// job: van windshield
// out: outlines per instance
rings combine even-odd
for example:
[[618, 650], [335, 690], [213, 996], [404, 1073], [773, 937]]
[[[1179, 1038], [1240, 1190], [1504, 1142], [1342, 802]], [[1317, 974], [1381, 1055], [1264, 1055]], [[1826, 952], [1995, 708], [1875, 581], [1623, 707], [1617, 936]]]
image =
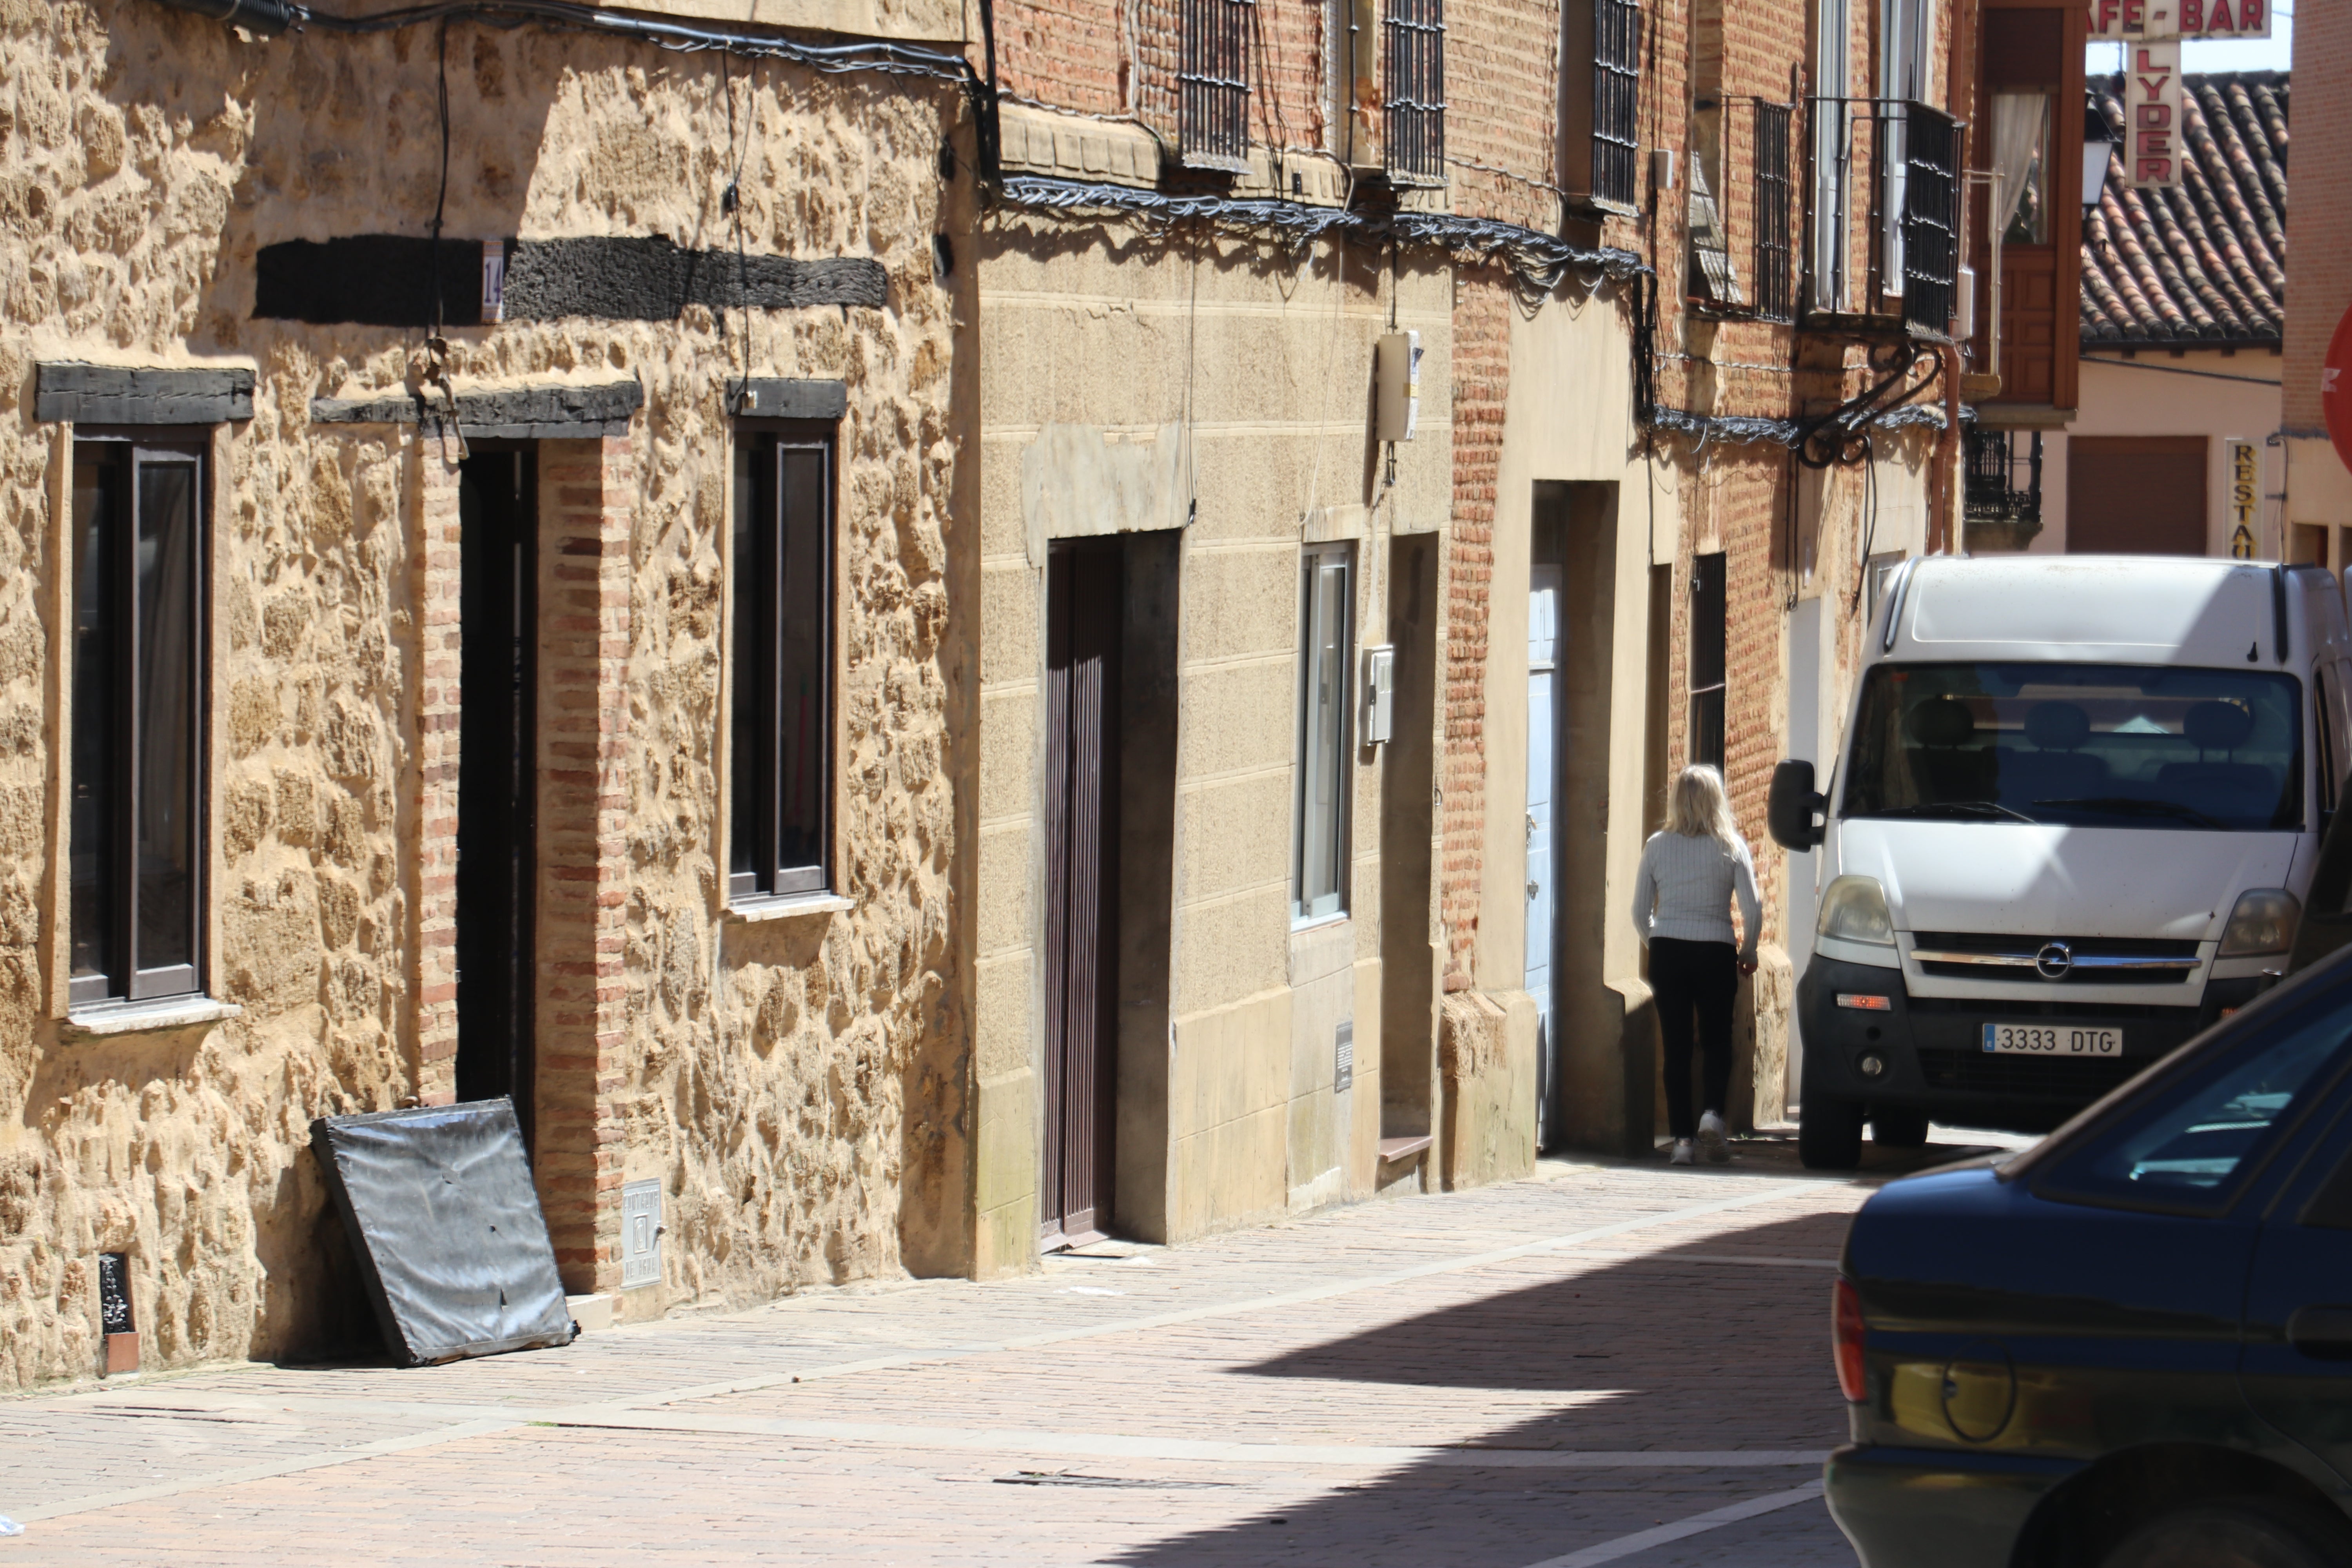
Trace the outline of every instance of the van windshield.
[[2118, 665], [1970, 662], [1877, 666], [1865, 678], [1841, 808], [1845, 816], [2244, 831], [2297, 827], [2302, 820], [2300, 682], [2274, 672]]

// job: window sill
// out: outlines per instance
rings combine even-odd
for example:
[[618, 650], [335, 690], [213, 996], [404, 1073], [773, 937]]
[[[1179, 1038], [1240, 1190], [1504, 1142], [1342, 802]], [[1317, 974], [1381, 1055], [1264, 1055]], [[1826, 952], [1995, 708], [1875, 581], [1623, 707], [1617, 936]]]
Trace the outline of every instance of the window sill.
[[234, 1019], [242, 1016], [241, 1006], [198, 994], [132, 1003], [110, 1003], [71, 1011], [60, 1026], [60, 1037], [68, 1040], [92, 1039], [133, 1033], [159, 1031]]
[[730, 903], [722, 913], [723, 919], [742, 923], [754, 923], [788, 918], [850, 911], [856, 908], [855, 900], [834, 892], [816, 892], [770, 897]]

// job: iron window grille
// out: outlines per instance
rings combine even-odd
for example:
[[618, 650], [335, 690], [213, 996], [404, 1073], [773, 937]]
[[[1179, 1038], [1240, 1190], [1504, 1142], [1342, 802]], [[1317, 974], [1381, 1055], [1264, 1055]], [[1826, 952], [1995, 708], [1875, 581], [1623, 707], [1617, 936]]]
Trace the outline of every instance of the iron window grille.
[[73, 667], [69, 840], [70, 1005], [78, 1006], [195, 994], [202, 927], [205, 731], [201, 677], [205, 642], [205, 453], [143, 433], [122, 438], [81, 438], [75, 441], [71, 520]]
[[1181, 51], [1178, 79], [1178, 125], [1181, 157], [1185, 166], [1242, 172], [1247, 169], [1248, 41], [1251, 35], [1255, 0], [1181, 0]]
[[1384, 25], [1385, 166], [1392, 180], [1412, 184], [1443, 184], [1445, 176], [1444, 113], [1444, 28], [1442, 0], [1389, 0]]
[[[2040, 522], [2042, 516], [2042, 438], [2039, 431], [2030, 432], [2030, 445], [2021, 455], [2011, 430], [1970, 426], [1966, 428], [1965, 516], [1970, 521]], [[2019, 484], [2021, 463], [2023, 469], [2023, 484]]]
[[1957, 277], [1959, 173], [1958, 165], [1959, 133], [1956, 120], [1920, 103], [1906, 103], [1902, 107], [1905, 122], [1901, 278], [1905, 321], [1913, 328], [1942, 335], [1949, 331]]
[[738, 438], [731, 598], [730, 898], [739, 900], [823, 891], [829, 887], [832, 762], [834, 427], [829, 424], [782, 422], [745, 429]]
[[1592, 195], [1598, 199], [1631, 207], [1638, 206], [1640, 196], [1639, 65], [1641, 40], [1641, 14], [1638, 0], [1594, 0], [1594, 74], [1592, 123]]
[[1762, 320], [1782, 323], [1793, 320], [1794, 303], [1791, 246], [1792, 218], [1790, 137], [1792, 117], [1790, 105], [1759, 102], [1753, 105], [1754, 313]]
[[1960, 134], [1958, 121], [1927, 105], [1901, 100], [1820, 98], [1809, 100], [1808, 188], [1815, 192], [1869, 190], [1868, 213], [1853, 213], [1845, 202], [1816, 202], [1807, 215], [1807, 299], [1823, 314], [1858, 313], [1866, 320], [1886, 316], [1880, 300], [1900, 298], [1900, 324], [1912, 334], [1940, 338], [1948, 331], [1957, 279]]

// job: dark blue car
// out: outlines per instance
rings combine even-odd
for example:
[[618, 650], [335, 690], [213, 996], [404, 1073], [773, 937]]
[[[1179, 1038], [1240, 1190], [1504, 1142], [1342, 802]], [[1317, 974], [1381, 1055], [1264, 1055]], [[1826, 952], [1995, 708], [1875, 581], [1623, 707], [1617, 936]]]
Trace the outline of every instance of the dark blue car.
[[2352, 1563], [2352, 951], [2341, 952], [2268, 994], [2008, 1163], [1979, 1162], [1890, 1184], [1853, 1222], [1835, 1291], [1835, 1349], [1853, 1439], [1826, 1467], [1831, 1510], [1870, 1568], [2339, 1568]]

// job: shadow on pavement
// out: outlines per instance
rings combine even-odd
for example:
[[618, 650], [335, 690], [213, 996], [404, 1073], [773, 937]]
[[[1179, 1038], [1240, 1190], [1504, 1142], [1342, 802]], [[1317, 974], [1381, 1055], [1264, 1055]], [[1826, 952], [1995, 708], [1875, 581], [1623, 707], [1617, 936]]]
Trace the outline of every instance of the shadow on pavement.
[[[1393, 1413], [1399, 1404], [1364, 1386], [1488, 1389], [1544, 1395], [1542, 1412], [1448, 1447], [1516, 1457], [1486, 1464], [1427, 1460], [1221, 1527], [1172, 1537], [1109, 1560], [1154, 1568], [1287, 1563], [1375, 1568], [1516, 1568], [1818, 1479], [1818, 1464], [1587, 1467], [1547, 1458], [1563, 1451], [1823, 1451], [1844, 1439], [1846, 1421], [1829, 1356], [1831, 1282], [1847, 1217], [1827, 1215], [1759, 1225], [1637, 1258], [1616, 1258], [1580, 1274], [1399, 1320], [1246, 1368], [1251, 1375], [1324, 1382], [1343, 1425], [1350, 1399]], [[1734, 1561], [1719, 1554], [1753, 1530], [1781, 1539], [1755, 1562], [1852, 1566], [1853, 1556], [1816, 1500], [1707, 1536], [1695, 1536], [1670, 1554], [1627, 1556], [1627, 1568], [1682, 1561]], [[1434, 1441], [1389, 1415], [1381, 1429], [1354, 1431], [1352, 1441], [1408, 1447]]]

